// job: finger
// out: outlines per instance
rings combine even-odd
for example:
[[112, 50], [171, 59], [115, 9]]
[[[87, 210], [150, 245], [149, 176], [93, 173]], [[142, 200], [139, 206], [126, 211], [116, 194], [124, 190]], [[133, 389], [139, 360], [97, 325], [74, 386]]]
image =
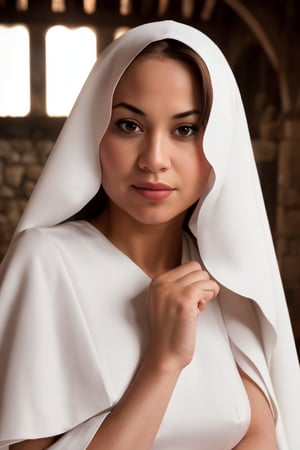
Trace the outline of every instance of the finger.
[[180, 279], [189, 274], [195, 271], [202, 271], [202, 268], [199, 262], [195, 261], [189, 261], [189, 262], [182, 264], [171, 270], [163, 274], [162, 277], [166, 278], [169, 281], [174, 281]]
[[209, 273], [203, 270], [195, 270], [193, 271], [188, 273], [183, 276], [177, 280], [176, 280], [179, 285], [179, 282], [182, 286], [186, 286], [202, 281], [207, 281], [211, 279]]
[[220, 288], [218, 284], [213, 280], [206, 280], [202, 281], [198, 281], [192, 284], [188, 287], [194, 298], [198, 301], [202, 300], [207, 303], [218, 295]]
[[204, 311], [206, 308], [207, 302], [206, 302], [203, 300], [199, 300], [197, 304], [197, 309], [198, 307], [199, 312], [202, 311]]
[[197, 307], [199, 311], [203, 311], [205, 310], [208, 303], [216, 297], [215, 292], [212, 290], [207, 290], [203, 292], [205, 293], [204, 294], [203, 298], [198, 301], [197, 306]]

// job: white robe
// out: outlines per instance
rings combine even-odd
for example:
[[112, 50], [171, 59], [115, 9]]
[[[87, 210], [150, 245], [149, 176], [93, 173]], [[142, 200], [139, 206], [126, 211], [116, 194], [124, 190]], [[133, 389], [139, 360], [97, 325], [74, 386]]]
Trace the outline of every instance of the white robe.
[[[123, 395], [133, 377], [147, 345], [148, 327], [144, 299], [146, 290], [151, 280], [137, 265], [115, 247], [95, 228], [86, 221], [77, 221], [50, 228], [42, 228], [22, 233], [16, 242], [6, 271], [1, 293], [8, 299], [7, 311], [11, 314], [2, 317], [6, 324], [0, 327], [7, 335], [2, 338], [11, 347], [4, 350], [10, 359], [3, 367], [2, 416], [0, 435], [2, 440], [35, 438], [60, 434], [78, 426], [51, 448], [83, 450], [107, 414]], [[215, 299], [199, 317], [195, 353], [192, 363], [184, 369], [178, 381], [153, 446], [154, 450], [231, 450], [244, 435], [249, 424], [250, 413], [248, 401], [233, 355], [219, 302]], [[190, 237], [184, 234], [182, 262], [198, 258], [197, 251]]]

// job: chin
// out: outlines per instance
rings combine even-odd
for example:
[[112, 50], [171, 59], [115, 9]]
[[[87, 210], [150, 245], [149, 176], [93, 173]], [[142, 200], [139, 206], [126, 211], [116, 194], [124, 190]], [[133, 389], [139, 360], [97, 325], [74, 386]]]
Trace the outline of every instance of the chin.
[[154, 214], [150, 215], [147, 215], [136, 217], [133, 219], [142, 225], [147, 226], [154, 226], [167, 225], [167, 224], [171, 225], [175, 223], [175, 222], [182, 223], [183, 219], [181, 215], [173, 215]]

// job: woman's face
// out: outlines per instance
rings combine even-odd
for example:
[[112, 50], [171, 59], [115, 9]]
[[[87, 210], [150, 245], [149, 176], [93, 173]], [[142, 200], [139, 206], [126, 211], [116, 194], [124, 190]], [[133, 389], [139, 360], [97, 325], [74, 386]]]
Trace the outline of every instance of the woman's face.
[[135, 59], [123, 75], [114, 93], [111, 121], [100, 145], [100, 157], [102, 169], [102, 185], [110, 200], [109, 211], [113, 211], [115, 219], [124, 220], [126, 218], [140, 224], [155, 225], [175, 221], [182, 221], [187, 209], [202, 195], [210, 172], [210, 166], [203, 153], [202, 146], [203, 131], [199, 125], [200, 109], [201, 102], [195, 76], [190, 68], [183, 62], [163, 57], [145, 56]]

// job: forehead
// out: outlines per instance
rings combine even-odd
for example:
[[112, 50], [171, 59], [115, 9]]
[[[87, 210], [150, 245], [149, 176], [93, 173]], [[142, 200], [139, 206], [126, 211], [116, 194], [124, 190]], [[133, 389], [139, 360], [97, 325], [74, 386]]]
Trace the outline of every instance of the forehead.
[[138, 98], [142, 100], [140, 96], [151, 95], [155, 97], [163, 95], [164, 97], [168, 95], [176, 96], [179, 93], [196, 99], [199, 94], [199, 80], [195, 73], [192, 69], [189, 64], [177, 59], [159, 55], [143, 55], [135, 59], [124, 72], [117, 85], [114, 92], [114, 99], [124, 96], [130, 96]]

